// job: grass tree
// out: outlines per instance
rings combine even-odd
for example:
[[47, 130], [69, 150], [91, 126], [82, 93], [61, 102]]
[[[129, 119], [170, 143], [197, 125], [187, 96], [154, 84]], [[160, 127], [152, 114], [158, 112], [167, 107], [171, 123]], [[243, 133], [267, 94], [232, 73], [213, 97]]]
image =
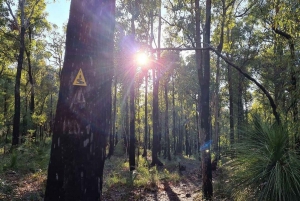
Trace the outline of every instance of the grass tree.
[[243, 130], [243, 141], [236, 146], [237, 156], [235, 162], [235, 166], [237, 169], [235, 179], [235, 185], [237, 192], [242, 192], [247, 189], [259, 200], [272, 200], [276, 201], [287, 200], [297, 200], [300, 195], [300, 157], [293, 148], [289, 146], [289, 133], [287, 127], [274, 123], [272, 126], [264, 122], [259, 118], [255, 117], [252, 123], [252, 126], [248, 125], [247, 130]]

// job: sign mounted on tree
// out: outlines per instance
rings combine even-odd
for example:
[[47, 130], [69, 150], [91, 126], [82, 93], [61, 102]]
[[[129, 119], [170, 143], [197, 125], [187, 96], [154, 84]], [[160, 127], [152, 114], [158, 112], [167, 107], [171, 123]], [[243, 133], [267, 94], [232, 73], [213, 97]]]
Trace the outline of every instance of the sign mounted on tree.
[[73, 83], [73, 85], [80, 86], [87, 86], [83, 73], [81, 69], [80, 69]]

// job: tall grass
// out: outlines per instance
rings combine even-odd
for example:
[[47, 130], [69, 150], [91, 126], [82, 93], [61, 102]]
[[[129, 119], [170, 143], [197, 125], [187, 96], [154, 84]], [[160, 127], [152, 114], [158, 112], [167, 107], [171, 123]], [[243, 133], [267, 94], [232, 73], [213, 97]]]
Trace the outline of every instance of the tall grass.
[[243, 141], [236, 146], [237, 157], [235, 161], [236, 174], [234, 187], [236, 188], [237, 195], [241, 192], [249, 192], [253, 194], [256, 200], [288, 201], [298, 200], [300, 196], [300, 158], [296, 151], [289, 146], [289, 137], [288, 128], [285, 126], [274, 124], [275, 125], [270, 125], [262, 121], [257, 117], [255, 117], [252, 126], [243, 132]]

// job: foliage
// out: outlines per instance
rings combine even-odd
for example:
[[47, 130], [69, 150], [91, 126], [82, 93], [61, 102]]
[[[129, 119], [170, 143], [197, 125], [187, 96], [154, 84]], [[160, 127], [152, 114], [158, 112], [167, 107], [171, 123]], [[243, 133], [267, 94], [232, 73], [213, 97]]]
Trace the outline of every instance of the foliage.
[[118, 186], [123, 186], [141, 188], [152, 189], [156, 187], [161, 179], [167, 182], [175, 182], [179, 181], [180, 177], [177, 171], [176, 167], [175, 162], [170, 162], [164, 161], [167, 166], [162, 169], [158, 169], [155, 167], [149, 167], [149, 162], [143, 157], [139, 156], [139, 165], [136, 170], [131, 173], [128, 171], [129, 163], [124, 161], [123, 157], [117, 156], [119, 157], [113, 156], [110, 160], [106, 161], [105, 167], [110, 173], [106, 175], [104, 179], [107, 187], [111, 188]]
[[[17, 148], [11, 151], [10, 153], [0, 154], [0, 200], [42, 200], [42, 196], [44, 189], [44, 184], [46, 177], [50, 153], [50, 139], [48, 138], [43, 142], [37, 143], [29, 140]], [[17, 193], [21, 187], [27, 192]]]
[[245, 189], [249, 189], [256, 194], [258, 200], [272, 200], [276, 201], [287, 200], [296, 200], [300, 195], [300, 157], [289, 145], [289, 137], [288, 129], [284, 126], [275, 124], [270, 125], [262, 121], [257, 116], [253, 120], [253, 125], [244, 130], [243, 141], [236, 146], [237, 159], [235, 160], [236, 170], [235, 187], [237, 187], [237, 194]]
[[33, 173], [38, 172], [42, 170], [45, 171], [47, 167], [49, 159], [49, 152], [50, 146], [49, 137], [45, 142], [33, 143], [34, 142], [28, 140], [23, 144], [16, 149], [13, 149], [11, 153], [3, 156], [3, 160], [0, 164], [0, 172], [3, 171], [11, 170], [26, 173], [31, 172]]

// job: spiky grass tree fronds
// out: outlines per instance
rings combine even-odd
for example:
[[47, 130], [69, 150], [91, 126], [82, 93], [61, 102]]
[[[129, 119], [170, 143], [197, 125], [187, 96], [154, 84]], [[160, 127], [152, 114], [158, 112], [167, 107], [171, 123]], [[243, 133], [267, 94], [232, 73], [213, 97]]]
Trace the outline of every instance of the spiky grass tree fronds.
[[284, 126], [276, 124], [272, 125], [265, 123], [256, 117], [254, 118], [252, 128], [244, 131], [243, 142], [236, 146], [237, 156], [235, 161], [236, 169], [235, 185], [237, 192], [245, 191], [245, 189], [249, 190], [254, 193], [257, 200], [284, 201], [289, 201], [298, 200], [300, 196], [300, 159], [296, 152], [289, 147], [289, 140], [288, 129]]

